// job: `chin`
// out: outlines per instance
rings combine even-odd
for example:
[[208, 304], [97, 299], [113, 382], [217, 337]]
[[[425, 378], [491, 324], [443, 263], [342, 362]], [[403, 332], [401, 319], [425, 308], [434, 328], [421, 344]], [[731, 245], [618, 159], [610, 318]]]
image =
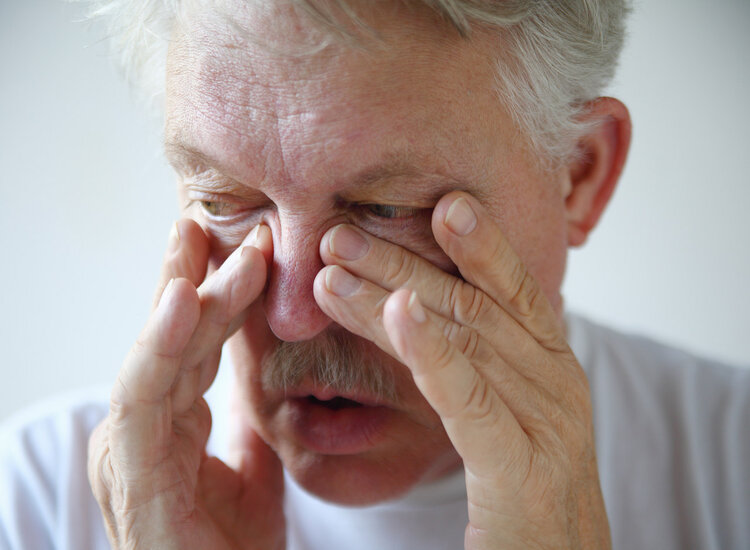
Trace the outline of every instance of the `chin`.
[[346, 506], [367, 506], [401, 497], [419, 484], [434, 480], [453, 471], [460, 466], [460, 459], [453, 452], [437, 460], [426, 461], [412, 456], [335, 456], [324, 456], [307, 453], [298, 453], [288, 457], [286, 452], [279, 452], [285, 468], [298, 484], [308, 492], [325, 501]]
[[320, 394], [286, 398], [270, 412], [256, 416], [255, 430], [276, 452], [289, 475], [306, 491], [326, 501], [343, 505], [364, 506], [398, 498], [419, 484], [437, 479], [459, 468], [461, 461], [435, 413], [430, 409], [421, 410], [423, 414], [377, 403], [361, 402], [339, 396], [327, 395], [327, 400]]
[[[373, 358], [370, 369], [386, 371], [392, 375], [392, 391], [377, 391], [373, 384], [332, 384], [321, 381], [315, 369], [308, 369], [303, 376], [282, 385], [264, 376], [272, 367], [252, 360], [247, 351], [250, 347], [241, 340], [232, 341], [234, 365], [253, 365], [257, 368], [237, 367], [237, 385], [241, 415], [278, 455], [286, 470], [303, 489], [324, 500], [344, 505], [363, 506], [397, 498], [421, 483], [429, 482], [456, 470], [462, 464], [446, 433], [439, 417], [417, 389], [408, 370], [368, 342], [355, 340], [349, 352]], [[296, 354], [295, 360], [305, 359], [305, 354]]]

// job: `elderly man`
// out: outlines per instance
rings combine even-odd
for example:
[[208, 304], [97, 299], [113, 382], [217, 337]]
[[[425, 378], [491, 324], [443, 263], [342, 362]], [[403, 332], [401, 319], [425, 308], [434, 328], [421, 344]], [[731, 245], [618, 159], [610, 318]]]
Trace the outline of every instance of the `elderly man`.
[[[560, 289], [568, 247], [584, 244], [613, 192], [629, 148], [630, 123], [627, 109], [616, 99], [598, 97], [614, 70], [627, 10], [621, 1], [520, 2], [440, 0], [418, 2], [185, 0], [181, 2], [115, 2], [105, 8], [122, 29], [127, 64], [145, 81], [159, 81], [161, 58], [166, 73], [165, 151], [178, 176], [185, 217], [173, 227], [152, 315], [121, 369], [107, 409], [80, 406], [68, 413], [75, 433], [47, 435], [63, 447], [64, 482], [49, 471], [12, 478], [20, 508], [0, 521], [0, 542], [13, 547], [101, 547], [105, 534], [113, 548], [289, 549], [472, 548], [623, 548], [747, 548], [750, 544], [750, 441], [744, 427], [750, 407], [749, 376], [564, 315]], [[225, 340], [232, 363], [230, 404], [214, 415], [203, 396], [214, 380]], [[88, 475], [96, 502], [83, 488], [79, 443], [97, 422], [88, 450]], [[28, 503], [37, 479], [53, 484], [51, 503]], [[156, 32], [162, 26], [170, 34], [162, 58]], [[227, 436], [207, 447], [212, 423]]]

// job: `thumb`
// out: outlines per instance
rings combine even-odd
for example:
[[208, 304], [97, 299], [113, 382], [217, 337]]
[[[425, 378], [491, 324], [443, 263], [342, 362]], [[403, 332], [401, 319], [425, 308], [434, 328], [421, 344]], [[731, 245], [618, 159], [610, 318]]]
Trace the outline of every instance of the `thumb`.
[[233, 391], [230, 434], [227, 464], [241, 477], [246, 485], [254, 487], [255, 492], [263, 493], [268, 499], [279, 498], [283, 493], [283, 467], [278, 457], [274, 451], [258, 434], [249, 423], [246, 415], [237, 401], [237, 398]]

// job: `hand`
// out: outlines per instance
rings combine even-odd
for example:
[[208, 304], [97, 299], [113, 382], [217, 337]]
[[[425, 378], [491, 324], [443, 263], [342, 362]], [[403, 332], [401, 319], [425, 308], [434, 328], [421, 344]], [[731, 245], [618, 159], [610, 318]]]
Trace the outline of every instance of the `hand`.
[[284, 548], [283, 485], [282, 468], [276, 456], [249, 427], [234, 444], [242, 451], [235, 470], [205, 452], [212, 417], [203, 396], [216, 375], [223, 342], [242, 324], [245, 311], [263, 290], [272, 246], [269, 228], [260, 225], [217, 271], [206, 277], [209, 245], [203, 230], [192, 220], [180, 220], [172, 232], [152, 315], [122, 366], [112, 393], [109, 414], [92, 435], [89, 447], [89, 476], [93, 491], [102, 511], [112, 548], [237, 549], [242, 548], [264, 550]]
[[[464, 539], [466, 549], [527, 548], [610, 548], [609, 529], [599, 483], [594, 446], [591, 406], [586, 376], [568, 346], [553, 307], [480, 204], [466, 193], [453, 192], [442, 198], [433, 212], [432, 229], [438, 244], [458, 268], [464, 280], [449, 275], [418, 256], [350, 226], [333, 228], [321, 242], [321, 255], [326, 265], [315, 281], [315, 297], [322, 309], [345, 328], [371, 341], [406, 365], [423, 395], [440, 416], [450, 440], [462, 458], [466, 474], [469, 520]], [[356, 231], [367, 243], [367, 249], [359, 259], [346, 259], [340, 231]]]

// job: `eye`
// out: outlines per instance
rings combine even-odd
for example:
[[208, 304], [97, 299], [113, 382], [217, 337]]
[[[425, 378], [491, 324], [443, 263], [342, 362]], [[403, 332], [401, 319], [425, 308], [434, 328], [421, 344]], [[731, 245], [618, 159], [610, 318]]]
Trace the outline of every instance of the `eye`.
[[370, 214], [377, 217], [389, 219], [407, 218], [415, 215], [420, 209], [412, 207], [378, 204], [363, 204], [362, 207]]
[[208, 214], [215, 217], [228, 217], [238, 213], [241, 207], [238, 205], [227, 202], [218, 201], [200, 200], [199, 203], [204, 211]]

